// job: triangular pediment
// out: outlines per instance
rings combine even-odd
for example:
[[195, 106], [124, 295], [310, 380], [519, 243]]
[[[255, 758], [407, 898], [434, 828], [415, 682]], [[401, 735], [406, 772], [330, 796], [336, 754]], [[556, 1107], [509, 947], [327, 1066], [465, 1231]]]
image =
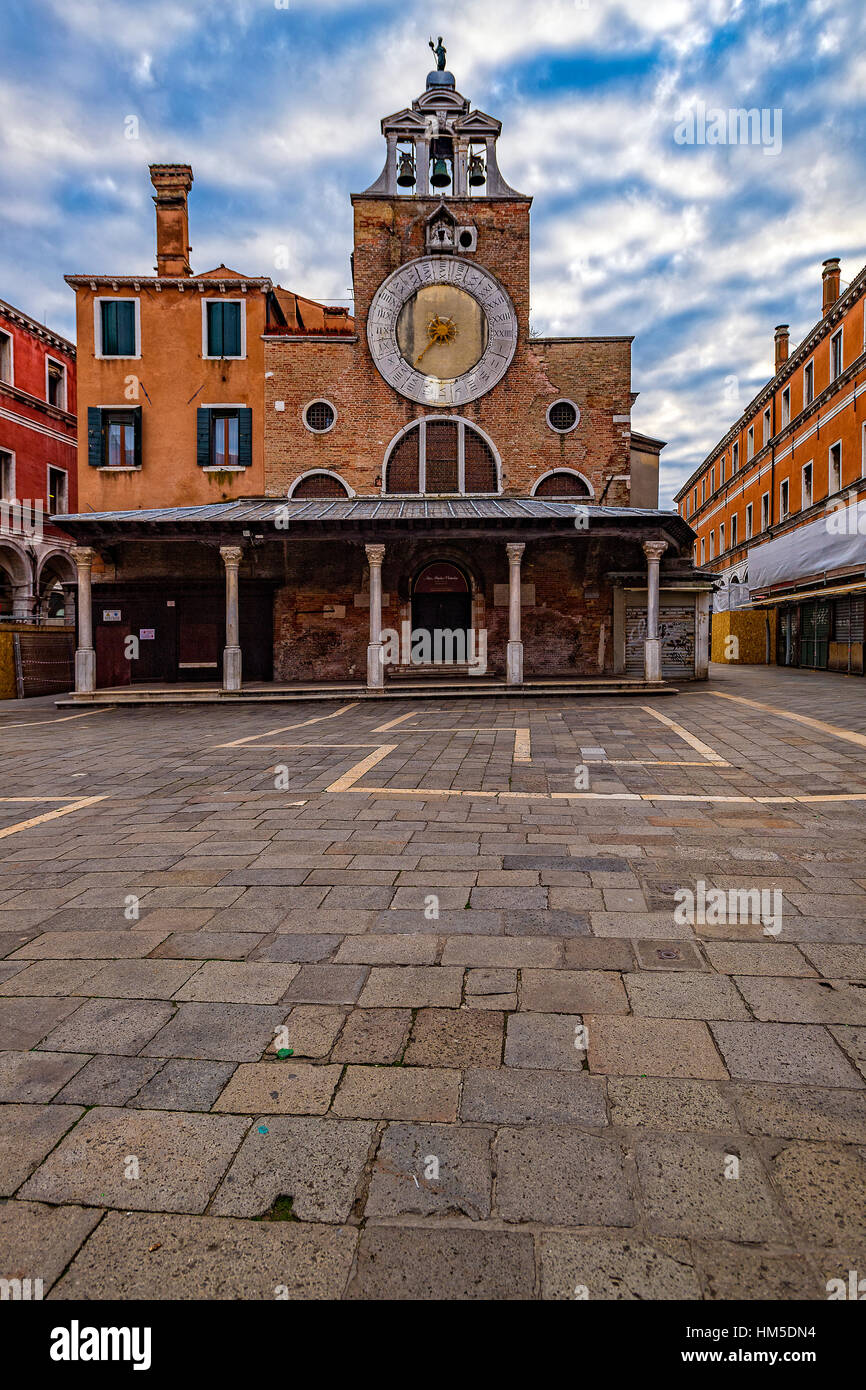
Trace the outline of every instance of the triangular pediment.
[[501, 132], [501, 122], [478, 110], [476, 110], [454, 120], [454, 129], [466, 134], [491, 135], [498, 136]]
[[425, 128], [425, 118], [420, 116], [411, 109], [407, 108], [384, 119], [381, 124], [383, 133], [387, 133], [396, 130], [400, 131], [415, 132], [423, 135]]

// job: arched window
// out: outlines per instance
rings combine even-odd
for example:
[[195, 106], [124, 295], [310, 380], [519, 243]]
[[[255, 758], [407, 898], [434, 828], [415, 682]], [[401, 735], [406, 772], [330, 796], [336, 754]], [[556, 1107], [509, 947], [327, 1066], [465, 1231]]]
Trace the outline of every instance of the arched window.
[[592, 492], [586, 481], [578, 473], [568, 470], [558, 470], [550, 473], [540, 479], [534, 488], [533, 496], [555, 498], [572, 497], [591, 498]]
[[392, 443], [386, 458], [383, 491], [390, 494], [437, 495], [464, 494], [496, 494], [499, 490], [499, 460], [491, 443], [479, 429], [458, 417], [425, 417], [403, 430]]
[[312, 472], [299, 479], [292, 489], [290, 495], [292, 499], [331, 498], [345, 498], [350, 495], [348, 489], [342, 480], [335, 474], [324, 472]]

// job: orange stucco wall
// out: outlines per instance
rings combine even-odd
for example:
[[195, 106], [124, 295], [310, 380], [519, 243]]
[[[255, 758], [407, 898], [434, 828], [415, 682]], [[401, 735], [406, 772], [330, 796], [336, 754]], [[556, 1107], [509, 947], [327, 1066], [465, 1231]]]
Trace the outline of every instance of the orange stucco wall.
[[[263, 418], [265, 295], [260, 289], [248, 287], [246, 294], [232, 284], [221, 297], [216, 281], [201, 294], [192, 281], [181, 291], [165, 282], [159, 290], [144, 278], [137, 293], [132, 286], [77, 288], [78, 383], [81, 406], [78, 423], [79, 475], [79, 510], [123, 510], [216, 502], [264, 492]], [[196, 408], [202, 405], [244, 405], [253, 409], [252, 466], [239, 473], [212, 473], [198, 468], [196, 461]], [[87, 406], [142, 406], [142, 470], [126, 472], [101, 470], [88, 466], [87, 441]], [[137, 298], [140, 302], [140, 358], [99, 359], [94, 355], [94, 301], [98, 298]], [[241, 360], [210, 360], [202, 355], [202, 302], [209, 297], [246, 300], [246, 357]]]

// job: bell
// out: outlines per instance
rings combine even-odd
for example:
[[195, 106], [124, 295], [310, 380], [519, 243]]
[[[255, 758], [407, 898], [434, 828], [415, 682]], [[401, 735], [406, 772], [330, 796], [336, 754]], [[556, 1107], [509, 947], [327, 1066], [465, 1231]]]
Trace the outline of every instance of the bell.
[[480, 155], [474, 154], [470, 156], [468, 167], [468, 183], [472, 186], [478, 186], [483, 185], [486, 181], [486, 172], [483, 160]]
[[430, 181], [433, 187], [445, 187], [449, 185], [451, 180], [446, 160], [442, 158], [436, 158], [433, 163], [433, 170]]
[[402, 187], [412, 187], [416, 183], [414, 160], [412, 154], [408, 152], [400, 153], [398, 168], [397, 184]]

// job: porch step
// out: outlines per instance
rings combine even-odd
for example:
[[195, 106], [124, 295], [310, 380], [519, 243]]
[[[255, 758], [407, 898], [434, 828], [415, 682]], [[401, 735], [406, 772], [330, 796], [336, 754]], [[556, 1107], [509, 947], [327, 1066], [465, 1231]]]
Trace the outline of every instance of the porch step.
[[407, 680], [374, 692], [363, 685], [327, 685], [281, 686], [267, 685], [245, 687], [240, 693], [225, 693], [218, 686], [178, 687], [129, 687], [101, 689], [87, 695], [66, 695], [55, 702], [58, 708], [104, 705], [185, 705], [211, 703], [248, 704], [324, 701], [398, 700], [403, 699], [551, 697], [586, 698], [635, 695], [677, 695], [678, 687], [668, 682], [652, 683], [637, 679], [615, 678], [607, 680], [565, 678], [551, 681], [531, 680], [518, 687], [498, 680], [450, 682]]

